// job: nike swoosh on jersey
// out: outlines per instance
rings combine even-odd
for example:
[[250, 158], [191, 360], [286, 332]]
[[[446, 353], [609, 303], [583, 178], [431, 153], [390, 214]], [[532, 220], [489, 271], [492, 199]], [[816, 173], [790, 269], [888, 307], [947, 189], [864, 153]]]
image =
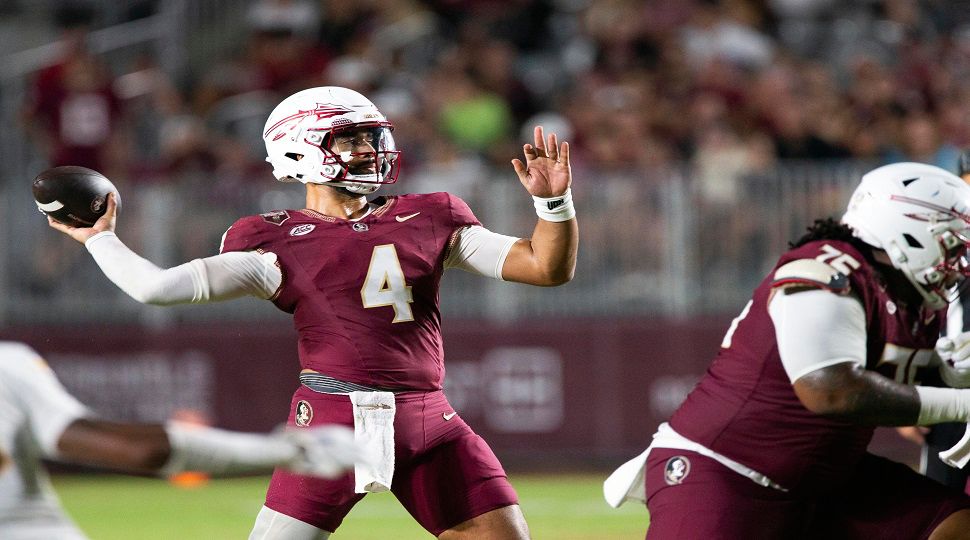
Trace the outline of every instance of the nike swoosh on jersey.
[[457, 415], [457, 412], [452, 412], [450, 413], [442, 413], [442, 415], [445, 421], [449, 421], [450, 420], [455, 416]]
[[413, 214], [411, 214], [406, 216], [400, 215], [395, 216], [396, 221], [400, 222], [404, 222], [420, 214], [422, 212], [417, 212]]

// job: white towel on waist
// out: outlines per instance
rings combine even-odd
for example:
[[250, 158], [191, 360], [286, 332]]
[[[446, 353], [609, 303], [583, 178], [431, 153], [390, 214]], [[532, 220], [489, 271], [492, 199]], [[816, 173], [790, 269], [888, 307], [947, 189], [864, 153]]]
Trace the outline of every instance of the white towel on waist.
[[394, 469], [395, 454], [394, 443], [394, 427], [395, 405], [394, 393], [388, 392], [374, 392], [356, 391], [349, 394], [353, 407], [355, 440], [361, 446], [369, 451], [369, 459], [359, 460], [355, 465], [355, 493], [381, 492], [390, 490]]
[[651, 450], [655, 448], [678, 449], [694, 452], [716, 461], [735, 472], [750, 479], [759, 485], [784, 492], [789, 491], [761, 473], [684, 437], [675, 431], [668, 423], [660, 423], [649, 447], [641, 454], [617, 468], [604, 483], [604, 497], [611, 506], [618, 507], [628, 500], [634, 500], [645, 502], [645, 483], [646, 461]]
[[636, 500], [645, 503], [646, 498], [644, 478], [646, 461], [651, 448], [648, 448], [639, 455], [620, 466], [605, 480], [603, 488], [604, 497], [610, 506], [617, 508], [628, 500]]

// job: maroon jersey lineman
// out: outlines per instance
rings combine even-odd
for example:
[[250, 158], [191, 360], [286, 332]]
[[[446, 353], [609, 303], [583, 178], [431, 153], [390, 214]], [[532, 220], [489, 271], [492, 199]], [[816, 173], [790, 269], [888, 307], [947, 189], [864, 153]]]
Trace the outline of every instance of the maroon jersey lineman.
[[[823, 488], [850, 472], [865, 451], [873, 432], [873, 428], [826, 418], [811, 412], [801, 404], [783, 367], [775, 340], [774, 326], [768, 313], [768, 304], [772, 291], [772, 272], [755, 291], [751, 303], [733, 327], [707, 373], [670, 420], [671, 427], [686, 437], [768, 476], [771, 480], [792, 491], [812, 491]], [[848, 275], [850, 292], [860, 300], [866, 313], [867, 339], [866, 367], [902, 383], [917, 384], [930, 371], [920, 369], [929, 363], [936, 340], [945, 321], [944, 313], [909, 309], [898, 300], [890, 297], [876, 270], [856, 248], [845, 242], [827, 240], [810, 242], [783, 255], [775, 268], [797, 259], [816, 259], [826, 262]]]
[[310, 210], [286, 210], [242, 218], [227, 231], [222, 251], [262, 250], [277, 254], [284, 280], [273, 300], [278, 309], [294, 314], [294, 323], [299, 335], [299, 354], [302, 367], [345, 381], [396, 390], [440, 390], [444, 375], [438, 292], [444, 261], [460, 227], [480, 224], [463, 200], [446, 193], [387, 196], [376, 200], [381, 206], [362, 220], [354, 222], [329, 217]]
[[[772, 271], [755, 291], [752, 300], [732, 324], [711, 367], [670, 420], [671, 427], [682, 436], [768, 477], [776, 486], [766, 487], [697, 452], [660, 447], [651, 449], [646, 466], [646, 501], [652, 517], [647, 539], [691, 538], [757, 539], [874, 538], [924, 538], [951, 513], [970, 506], [970, 498], [918, 474], [906, 466], [865, 452], [874, 428], [816, 415], [801, 404], [781, 361], [768, 306], [772, 294], [780, 294]], [[893, 295], [876, 268], [852, 243], [834, 240], [813, 240], [782, 255], [774, 269], [800, 259], [820, 260], [847, 276], [848, 287], [837, 292], [854, 295], [861, 303], [866, 316], [866, 368], [905, 384], [937, 382], [931, 362], [933, 348], [946, 314], [907, 306]]]
[[[755, 291], [752, 299], [730, 328], [711, 367], [670, 420], [671, 427], [682, 436], [763, 475], [776, 484], [769, 488], [698, 452], [664, 447], [652, 448], [646, 461], [646, 503], [652, 515], [647, 539], [714, 538], [733, 539], [900, 538], [924, 538], [951, 513], [970, 506], [970, 497], [914, 472], [910, 467], [865, 452], [874, 428], [816, 415], [801, 404], [781, 361], [768, 307], [772, 294], [780, 294], [773, 270]], [[793, 249], [781, 257], [775, 269], [802, 258], [822, 261], [847, 276], [848, 287], [833, 292], [855, 295], [865, 312], [867, 358], [864, 367], [905, 384], [937, 382], [931, 364], [932, 350], [944, 322], [945, 311], [934, 312], [907, 306], [893, 295], [874, 265], [851, 243], [833, 240], [815, 240]]]

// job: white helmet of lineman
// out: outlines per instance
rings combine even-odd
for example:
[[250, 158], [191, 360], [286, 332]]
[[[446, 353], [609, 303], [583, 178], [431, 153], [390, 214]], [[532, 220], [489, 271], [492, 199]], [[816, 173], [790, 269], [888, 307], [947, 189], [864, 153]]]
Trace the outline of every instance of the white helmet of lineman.
[[[265, 125], [263, 137], [267, 152], [267, 160], [273, 167], [273, 174], [279, 181], [324, 184], [338, 186], [356, 194], [371, 194], [383, 185], [395, 183], [399, 170], [399, 153], [396, 149], [392, 134], [393, 126], [371, 101], [358, 92], [340, 87], [318, 87], [304, 90], [287, 97], [272, 111]], [[334, 152], [334, 142], [342, 132], [351, 140], [363, 139], [363, 143], [350, 143], [351, 151]], [[363, 164], [356, 167], [352, 162]]]
[[927, 307], [938, 310], [944, 307], [954, 295], [953, 286], [968, 274], [967, 247], [970, 237], [970, 187], [958, 177], [941, 168], [925, 164], [905, 162], [879, 167], [864, 175], [852, 198], [841, 221], [854, 230], [855, 235], [867, 244], [886, 251], [894, 267], [902, 272], [921, 294]]

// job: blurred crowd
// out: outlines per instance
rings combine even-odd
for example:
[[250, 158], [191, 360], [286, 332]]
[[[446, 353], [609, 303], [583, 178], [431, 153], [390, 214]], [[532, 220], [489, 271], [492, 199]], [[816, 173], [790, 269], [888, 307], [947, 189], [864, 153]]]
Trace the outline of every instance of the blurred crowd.
[[262, 154], [259, 130], [267, 112], [283, 97], [299, 89], [319, 85], [345, 85], [371, 96], [395, 123], [408, 169], [427, 169], [421, 178], [475, 183], [475, 172], [493, 163], [505, 165], [537, 121], [573, 142], [576, 165], [601, 170], [650, 171], [685, 160], [694, 162], [709, 196], [731, 198], [730, 185], [719, 179], [735, 171], [764, 169], [777, 159], [908, 158], [950, 166], [958, 147], [970, 144], [970, 20], [956, 1], [877, 0], [850, 2], [830, 0], [359, 0], [355, 1], [255, 0], [249, 6], [234, 54], [210, 60], [198, 73], [165, 73], [148, 53], [129, 66], [107, 66], [84, 48], [94, 9], [73, 1], [55, 11], [66, 44], [61, 61], [35, 75], [25, 113], [30, 132], [55, 164], [74, 163], [111, 171], [136, 171], [141, 179], [191, 169], [244, 178]]
[[[130, 182], [163, 183], [173, 178], [201, 178], [222, 197], [241, 197], [246, 185], [270, 180], [259, 134], [268, 113], [285, 95], [310, 86], [337, 85], [353, 88], [372, 98], [396, 126], [395, 137], [403, 152], [403, 176], [410, 191], [448, 190], [464, 196], [506, 170], [538, 122], [570, 142], [580, 190], [597, 190], [596, 178], [617, 174], [637, 183], [608, 197], [611, 205], [631, 207], [631, 240], [661, 243], [664, 230], [628, 196], [675, 177], [686, 163], [699, 204], [713, 215], [745, 198], [743, 180], [775, 169], [780, 160], [916, 160], [954, 168], [959, 148], [970, 145], [970, 14], [962, 1], [948, 0], [386, 0], [254, 0], [248, 4], [230, 55], [188, 51], [206, 61], [182, 73], [167, 72], [149, 51], [127, 65], [109, 65], [85, 49], [84, 38], [94, 19], [92, 10], [75, 0], [54, 11], [65, 45], [60, 62], [34, 75], [23, 115], [29, 133], [53, 164], [85, 165]], [[720, 229], [736, 229], [737, 251], [757, 227], [744, 215], [712, 223]], [[161, 2], [139, 2], [143, 16], [161, 9]]]

